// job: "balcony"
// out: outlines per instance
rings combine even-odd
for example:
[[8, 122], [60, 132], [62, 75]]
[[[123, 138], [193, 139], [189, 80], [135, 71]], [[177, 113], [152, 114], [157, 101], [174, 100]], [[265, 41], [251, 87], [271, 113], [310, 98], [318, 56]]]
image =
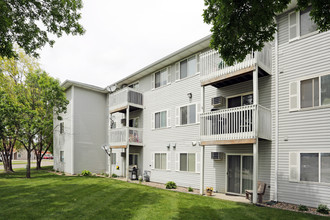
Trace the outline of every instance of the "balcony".
[[110, 113], [120, 112], [125, 113], [126, 108], [130, 107], [130, 111], [132, 111], [143, 108], [143, 97], [142, 93], [139, 92], [134, 89], [127, 87], [125, 88], [109, 95], [109, 106]]
[[201, 74], [201, 85], [204, 86], [210, 85], [214, 86], [218, 88], [253, 79], [252, 78], [252, 73], [258, 65], [258, 73], [259, 77], [271, 74], [272, 62], [272, 49], [270, 44], [267, 42], [261, 52], [253, 52], [247, 55], [245, 59], [241, 62], [237, 62], [230, 66], [226, 65], [224, 61], [220, 57], [217, 51], [211, 50], [201, 54], [200, 56]]
[[[201, 145], [211, 145], [234, 144], [242, 144], [255, 143], [257, 138], [263, 138], [261, 139], [271, 140], [271, 111], [268, 109], [260, 105], [249, 105], [233, 108], [220, 110], [212, 112], [203, 113], [200, 117], [200, 123]], [[256, 116], [257, 110], [259, 115], [258, 126], [258, 134], [256, 131]]]
[[142, 128], [137, 128], [125, 127], [123, 128], [111, 129], [109, 133], [110, 143], [109, 143], [111, 147], [116, 148], [116, 147], [121, 148], [123, 148], [129, 144], [131, 145], [142, 146], [143, 144], [143, 132]]

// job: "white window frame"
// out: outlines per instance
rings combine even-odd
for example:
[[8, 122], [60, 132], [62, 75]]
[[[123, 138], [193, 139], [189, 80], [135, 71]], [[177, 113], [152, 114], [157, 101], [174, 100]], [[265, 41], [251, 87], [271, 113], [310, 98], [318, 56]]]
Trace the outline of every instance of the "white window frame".
[[[152, 130], [157, 130], [161, 129], [170, 128], [171, 126], [171, 113], [170, 109], [164, 109], [166, 110], [162, 110], [154, 112], [151, 115], [151, 119], [152, 117], [151, 122]], [[163, 127], [156, 128], [156, 113], [160, 113], [162, 112], [166, 112], [166, 125], [167, 126]]]
[[[130, 118], [129, 121], [132, 120], [133, 120], [133, 127], [131, 128], [138, 128], [141, 126], [139, 124], [140, 120], [139, 122], [139, 117], [133, 117], [135, 118]], [[136, 119], [138, 122], [138, 127], [134, 127], [135, 121], [136, 123]], [[129, 125], [128, 126], [129, 128]]]
[[64, 150], [60, 150], [60, 155], [59, 153], [60, 158], [60, 162], [62, 162], [63, 164], [64, 160]]
[[[179, 81], [193, 77], [200, 73], [200, 53], [196, 53], [198, 54], [195, 54], [180, 60], [176, 63], [175, 64], [175, 80], [176, 82]], [[185, 78], [181, 78], [181, 71], [180, 73], [181, 65], [180, 67], [181, 62], [187, 60], [187, 63], [189, 59], [193, 57], [195, 57], [196, 61], [196, 73], [190, 76], [184, 77]]]
[[250, 95], [252, 94], [253, 96], [253, 92], [251, 91], [249, 92], [243, 93], [231, 96], [226, 97], [226, 107], [228, 110], [228, 99], [238, 97], [240, 96], [241, 98], [241, 106], [243, 101], [243, 96]]
[[[300, 34], [301, 30], [301, 12], [300, 10], [298, 11], [293, 10], [292, 12], [288, 13], [288, 30], [289, 42], [295, 41], [315, 34], [319, 32], [317, 30], [307, 34], [303, 35]], [[290, 24], [290, 17], [292, 13], [296, 13], [296, 19], [297, 23], [295, 24], [296, 26], [296, 35], [298, 35], [294, 38], [290, 39], [290, 30], [291, 26], [295, 26]]]
[[64, 134], [65, 132], [64, 126], [64, 122], [60, 122], [59, 127], [60, 125], [60, 134]]
[[[321, 80], [322, 76], [330, 75], [330, 73], [325, 73], [323, 74], [319, 74], [298, 79], [300, 80], [290, 82], [289, 85], [289, 110], [290, 112], [300, 110], [306, 110], [322, 108], [326, 107], [330, 107], [330, 104], [328, 104], [322, 105], [321, 100], [322, 102], [321, 92], [322, 88], [321, 87]], [[301, 82], [306, 80], [315, 79], [313, 78], [318, 78], [319, 82], [319, 105], [317, 106], [302, 108], [301, 107]], [[297, 97], [297, 108], [292, 108], [291, 110], [291, 103], [290, 105], [291, 100], [290, 97], [293, 97], [291, 96]], [[290, 94], [291, 91], [290, 90], [291, 85], [295, 83], [297, 83], [297, 94], [295, 95]], [[314, 93], [314, 89], [313, 90], [312, 92]], [[314, 88], [314, 84], [313, 87]]]
[[[116, 153], [111, 153], [111, 155], [110, 160], [112, 161], [110, 161], [112, 165], [116, 165], [117, 163], [117, 157]], [[113, 161], [114, 160], [116, 161]], [[113, 163], [114, 162], [116, 163]]]
[[[321, 154], [324, 153], [330, 153], [330, 151], [298, 151], [296, 152], [289, 152], [289, 158], [290, 158], [290, 154], [296, 154], [297, 158], [296, 157], [298, 165], [294, 165], [296, 168], [298, 172], [298, 178], [296, 179], [291, 179], [290, 176], [290, 172], [291, 166], [290, 159], [289, 160], [289, 181], [292, 182], [296, 182], [314, 184], [323, 184], [330, 185], [330, 183], [325, 182], [321, 182], [321, 168], [322, 170], [321, 163]], [[300, 180], [301, 178], [300, 168], [301, 164], [301, 155], [302, 153], [306, 154], [310, 153], [314, 153], [318, 154], [318, 168], [319, 166], [318, 175], [318, 180], [317, 182], [311, 181], [302, 181]]]
[[[151, 74], [151, 86], [152, 90], [156, 90], [164, 87], [170, 84], [171, 84], [171, 67], [169, 66], [165, 68], [162, 68], [162, 69], [155, 72]], [[165, 69], [166, 75], [166, 84], [162, 85], [161, 85], [158, 87], [156, 87], [156, 81], [154, 80], [156, 80], [155, 76], [156, 78], [156, 73], [158, 73], [164, 71]]]
[[[169, 152], [161, 151], [155, 151], [157, 152], [153, 152], [152, 155], [152, 168], [153, 170], [162, 171], [170, 170], [170, 154]], [[165, 169], [161, 169], [155, 168], [156, 160], [156, 154], [166, 154], [166, 167]]]
[[[177, 152], [176, 155], [176, 162], [175, 160], [176, 171], [180, 172], [189, 173], [200, 173], [200, 153], [198, 152], [191, 152], [184, 151], [180, 152]], [[182, 154], [187, 154], [187, 171], [181, 171], [180, 162], [180, 155]], [[188, 154], [194, 154], [195, 156], [195, 171], [188, 171], [189, 164], [188, 164], [189, 162], [188, 158]]]
[[[134, 88], [134, 84], [135, 86], [137, 83], [140, 87], [139, 82], [140, 81], [136, 81], [132, 83], [127, 86], [133, 89], [138, 90], [140, 89], [138, 88], [139, 89]], [[132, 85], [133, 87], [131, 87]]]
[[[201, 107], [199, 102], [192, 102], [194, 103], [184, 104], [186, 105], [177, 106], [175, 111], [176, 117], [176, 126], [183, 126], [199, 124], [199, 116], [201, 112]], [[188, 121], [187, 120], [187, 124], [181, 124], [181, 107], [187, 107], [191, 105], [195, 105], [196, 110], [195, 123], [188, 123]], [[189, 108], [187, 108], [187, 119], [189, 119]]]

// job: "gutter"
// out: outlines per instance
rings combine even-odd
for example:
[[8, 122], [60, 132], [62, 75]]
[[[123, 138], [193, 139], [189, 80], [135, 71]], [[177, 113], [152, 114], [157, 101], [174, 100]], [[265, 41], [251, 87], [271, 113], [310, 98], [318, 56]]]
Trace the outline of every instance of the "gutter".
[[278, 161], [279, 141], [279, 93], [279, 81], [278, 62], [278, 25], [276, 17], [274, 19], [277, 26], [277, 30], [275, 34], [275, 171], [274, 196], [274, 200], [278, 202]]

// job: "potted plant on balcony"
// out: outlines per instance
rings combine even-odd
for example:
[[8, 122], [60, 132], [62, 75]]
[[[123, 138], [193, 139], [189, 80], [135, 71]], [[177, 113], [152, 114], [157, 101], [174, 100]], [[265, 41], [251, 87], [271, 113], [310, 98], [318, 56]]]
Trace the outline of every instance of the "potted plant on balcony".
[[212, 196], [213, 191], [213, 187], [207, 187], [206, 190], [206, 195], [208, 196]]

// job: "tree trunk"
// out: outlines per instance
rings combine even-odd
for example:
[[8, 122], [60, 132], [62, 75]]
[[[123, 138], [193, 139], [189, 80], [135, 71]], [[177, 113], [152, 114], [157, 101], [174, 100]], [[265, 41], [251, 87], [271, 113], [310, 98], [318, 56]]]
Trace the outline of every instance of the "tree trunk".
[[30, 173], [31, 159], [31, 150], [29, 149], [27, 149], [27, 162], [26, 171], [27, 169], [26, 174], [26, 178], [30, 178]]
[[40, 160], [37, 156], [37, 159], [36, 170], [40, 170], [41, 168], [41, 158]]
[[1, 153], [3, 161], [4, 168], [5, 172], [10, 173], [10, 172], [14, 172], [12, 168], [12, 163], [11, 158], [12, 160], [11, 154], [13, 153], [9, 153], [6, 149], [6, 147]]

